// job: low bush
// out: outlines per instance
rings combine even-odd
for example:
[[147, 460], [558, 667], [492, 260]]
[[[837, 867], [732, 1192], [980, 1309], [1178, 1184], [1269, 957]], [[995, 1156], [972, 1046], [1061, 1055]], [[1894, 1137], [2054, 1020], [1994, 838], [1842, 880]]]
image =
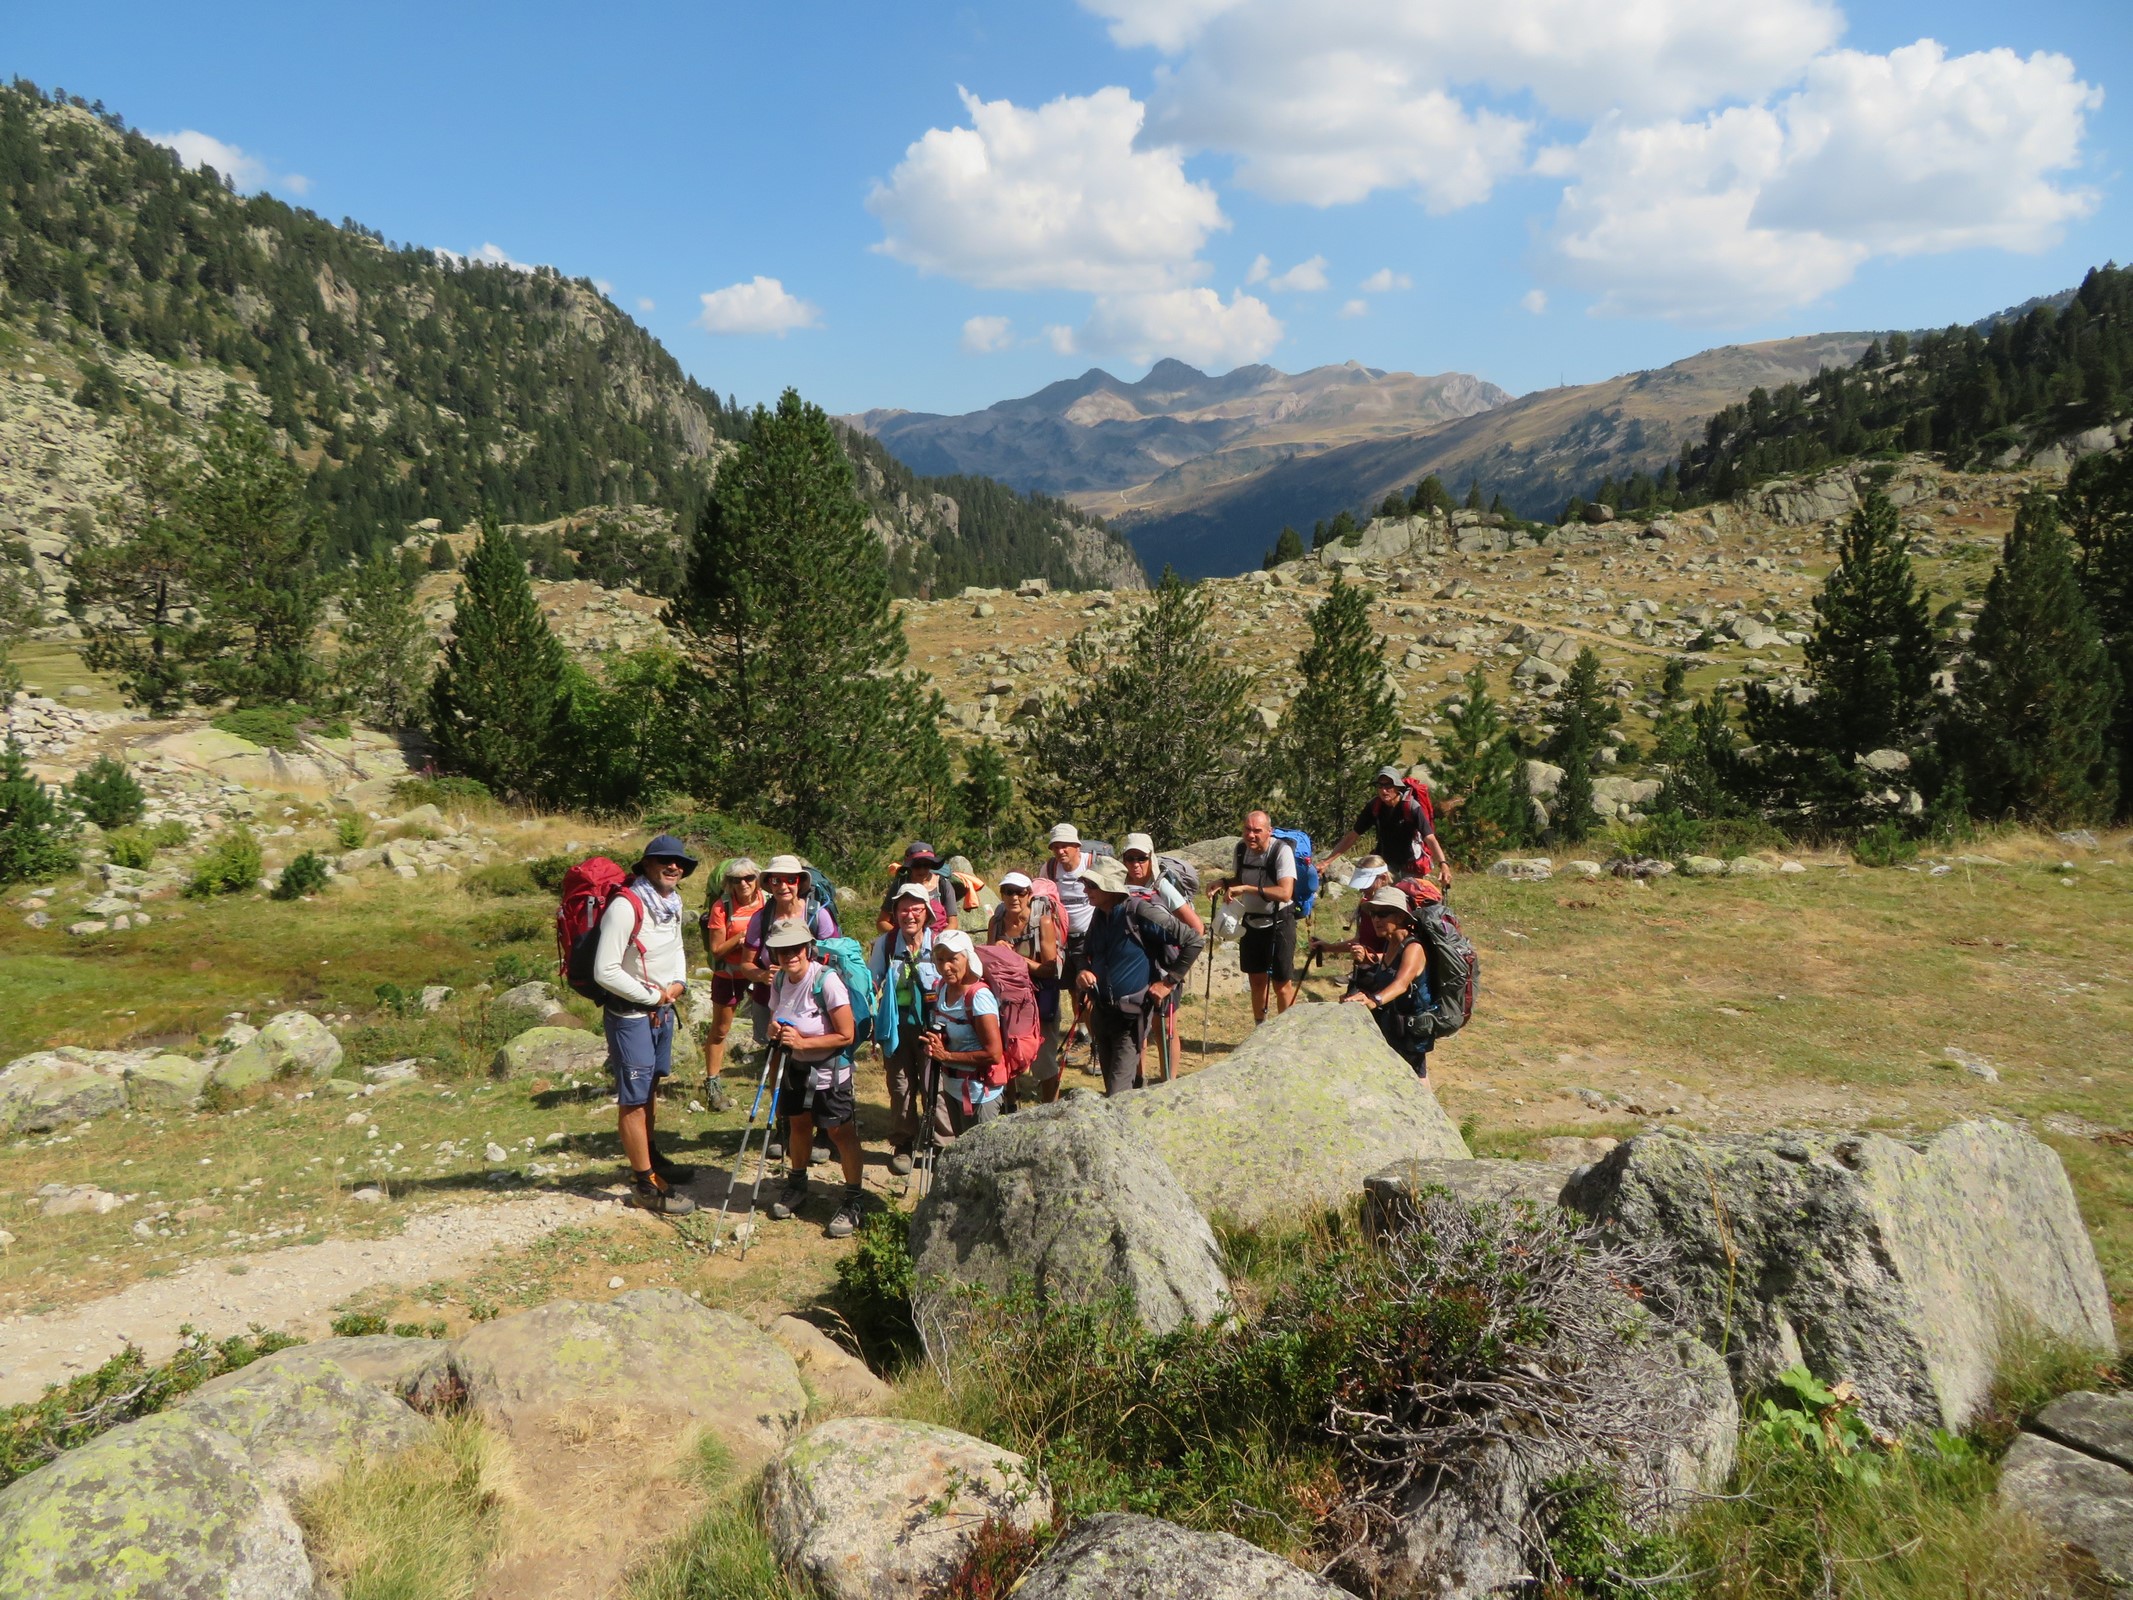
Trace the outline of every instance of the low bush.
[[241, 893], [255, 886], [262, 870], [263, 858], [258, 840], [247, 828], [236, 826], [222, 834], [196, 863], [185, 893], [194, 898], [209, 898], [217, 895]]
[[361, 813], [350, 811], [342, 814], [336, 819], [335, 826], [336, 841], [338, 848], [344, 851], [352, 851], [362, 848], [367, 840], [369, 831], [367, 819]]
[[175, 819], [167, 819], [145, 830], [143, 836], [147, 843], [157, 849], [174, 849], [183, 846], [190, 839], [190, 832], [185, 824]]
[[142, 831], [134, 829], [124, 829], [107, 835], [104, 844], [110, 863], [120, 867], [135, 870], [144, 870], [152, 864], [156, 854], [156, 847]]
[[307, 850], [296, 857], [284, 867], [273, 892], [273, 899], [291, 901], [317, 894], [325, 889], [329, 881], [326, 864], [318, 854]]
[[1896, 867], [1915, 862], [1920, 852], [1919, 841], [1895, 821], [1884, 821], [1860, 832], [1852, 842], [1852, 853], [1858, 864], [1872, 868]]
[[10, 738], [0, 753], [0, 885], [41, 880], [75, 868], [80, 858], [74, 839], [79, 827], [74, 817], [56, 801], [41, 779], [30, 772], [20, 745]]
[[434, 804], [442, 808], [455, 804], [490, 801], [493, 797], [485, 785], [471, 777], [431, 775], [398, 780], [392, 788], [395, 802], [409, 809], [424, 804]]
[[577, 862], [578, 858], [567, 854], [558, 854], [539, 858], [525, 865], [536, 888], [547, 894], [559, 894], [566, 874]]
[[1661, 812], [1650, 815], [1645, 822], [1628, 827], [1619, 835], [1625, 855], [1677, 862], [1690, 854], [1729, 858], [1765, 850], [1790, 849], [1790, 841], [1772, 825], [1758, 817], [1724, 818], [1691, 818], [1679, 812]]
[[105, 754], [75, 775], [68, 785], [69, 796], [76, 810], [87, 820], [106, 830], [125, 828], [139, 822], [145, 808], [145, 792], [124, 763]]
[[500, 988], [514, 987], [527, 982], [552, 979], [556, 974], [553, 960], [532, 956], [520, 951], [507, 950], [495, 958], [489, 977], [490, 982]]
[[212, 719], [212, 726], [239, 739], [271, 749], [294, 751], [301, 747], [299, 722], [308, 713], [301, 707], [280, 706], [243, 708], [224, 713]]
[[249, 1333], [213, 1342], [189, 1326], [181, 1327], [179, 1348], [168, 1360], [151, 1366], [138, 1348], [130, 1344], [98, 1368], [53, 1388], [38, 1400], [0, 1409], [0, 1487], [110, 1429], [157, 1411], [211, 1379], [239, 1369], [268, 1354], [302, 1341], [254, 1325]]
[[503, 862], [481, 867], [465, 874], [461, 881], [465, 892], [477, 896], [505, 897], [541, 893], [540, 885], [535, 881], [529, 864], [524, 862]]
[[839, 1309], [860, 1342], [864, 1354], [877, 1368], [888, 1368], [909, 1360], [918, 1353], [919, 1344], [911, 1303], [915, 1275], [909, 1249], [909, 1214], [886, 1209], [867, 1211], [853, 1237], [851, 1247], [836, 1263]]

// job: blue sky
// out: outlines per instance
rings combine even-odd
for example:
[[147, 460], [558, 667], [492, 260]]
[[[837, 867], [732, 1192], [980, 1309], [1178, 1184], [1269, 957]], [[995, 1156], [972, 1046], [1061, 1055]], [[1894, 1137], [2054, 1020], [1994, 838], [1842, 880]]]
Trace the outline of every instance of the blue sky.
[[1852, 4], [1823, 0], [1342, 0], [1027, 0], [1017, 6], [429, 6], [15, 7], [0, 35], [0, 70], [104, 102], [133, 124], [331, 218], [354, 217], [395, 239], [546, 264], [600, 280], [703, 382], [753, 402], [791, 385], [831, 408], [971, 409], [1097, 365], [1133, 377], [1164, 353], [1216, 370], [1257, 358], [1291, 370], [1342, 359], [1425, 372], [1468, 370], [1516, 392], [1663, 363], [1714, 344], [1828, 329], [1941, 325], [2074, 283], [2089, 264], [2130, 257], [2125, 167], [2133, 135], [2133, 34], [2121, 0]]

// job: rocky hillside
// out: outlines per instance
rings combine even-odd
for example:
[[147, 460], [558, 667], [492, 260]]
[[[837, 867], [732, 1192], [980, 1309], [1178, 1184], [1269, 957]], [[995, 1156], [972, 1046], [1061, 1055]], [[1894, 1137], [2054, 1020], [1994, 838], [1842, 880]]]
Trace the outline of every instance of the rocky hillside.
[[1234, 573], [1256, 564], [1285, 523], [1303, 529], [1340, 511], [1371, 508], [1433, 473], [1461, 496], [1477, 480], [1488, 498], [1498, 494], [1520, 515], [1551, 520], [1571, 494], [1587, 490], [1603, 476], [1662, 469], [1707, 416], [1756, 389], [1810, 378], [1823, 368], [1851, 362], [1870, 342], [1865, 334], [1832, 334], [1711, 350], [1657, 370], [1628, 374], [1602, 383], [1543, 390], [1462, 418], [1270, 462], [1249, 475], [1118, 518], [1151, 569], [1168, 562], [1190, 576]]
[[[508, 521], [538, 523], [592, 504], [662, 506], [688, 526], [747, 416], [683, 373], [673, 356], [586, 280], [472, 262], [321, 218], [266, 195], [242, 197], [110, 117], [19, 85], [0, 89], [0, 530], [29, 542], [52, 600], [70, 536], [110, 490], [106, 466], [122, 430], [137, 421], [184, 430], [233, 390], [270, 419], [308, 469], [337, 553], [396, 543], [418, 522], [456, 531], [492, 507]], [[925, 549], [939, 548], [951, 581], [1121, 582], [1133, 563], [1087, 520], [1025, 504], [1022, 520], [1062, 524], [1050, 568], [1023, 541], [996, 552], [986, 544], [999, 518], [950, 516], [882, 475], [855, 441], [854, 462], [887, 542], [917, 548], [898, 568], [913, 589], [930, 579]]]

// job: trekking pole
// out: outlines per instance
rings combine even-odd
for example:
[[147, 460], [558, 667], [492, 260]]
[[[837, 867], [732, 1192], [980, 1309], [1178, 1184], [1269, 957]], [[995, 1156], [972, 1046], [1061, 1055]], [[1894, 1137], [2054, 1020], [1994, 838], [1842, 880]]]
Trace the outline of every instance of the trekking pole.
[[[759, 1154], [758, 1171], [753, 1185], [747, 1210], [735, 1233], [739, 1241], [740, 1259], [744, 1260], [753, 1236], [752, 1217], [758, 1202], [761, 1185], [769, 1164], [767, 1157]], [[775, 1126], [785, 1068], [791, 1058], [788, 1047], [781, 1053], [776, 1076], [771, 1079], [771, 1104], [767, 1126]]]
[[1210, 894], [1210, 913], [1208, 921], [1209, 935], [1206, 945], [1207, 976], [1203, 1004], [1203, 1038], [1201, 1056], [1204, 1064], [1209, 1048], [1212, 980], [1218, 942], [1214, 933], [1218, 895]]
[[1168, 998], [1159, 1007], [1157, 1022], [1159, 1038], [1159, 1053], [1162, 1069], [1162, 1081], [1167, 1084], [1174, 1079], [1173, 1040], [1171, 1030], [1173, 1017]]
[[[710, 1251], [714, 1256], [720, 1247], [720, 1230], [726, 1217], [734, 1189], [739, 1186], [748, 1143], [761, 1107], [765, 1089], [769, 1086], [771, 1062], [778, 1052], [772, 1049], [765, 1051], [763, 1067], [743, 1132], [743, 1137], [736, 1155], [727, 1190], [714, 1223]], [[766, 1126], [765, 1141], [767, 1145], [768, 1131]]]
[[930, 1189], [938, 1146], [934, 1123], [937, 1112], [939, 1077], [939, 1064], [928, 1052], [925, 1058], [926, 1066], [925, 1084], [922, 1094], [922, 1114], [923, 1122], [914, 1165], [915, 1186], [918, 1198], [923, 1199]]

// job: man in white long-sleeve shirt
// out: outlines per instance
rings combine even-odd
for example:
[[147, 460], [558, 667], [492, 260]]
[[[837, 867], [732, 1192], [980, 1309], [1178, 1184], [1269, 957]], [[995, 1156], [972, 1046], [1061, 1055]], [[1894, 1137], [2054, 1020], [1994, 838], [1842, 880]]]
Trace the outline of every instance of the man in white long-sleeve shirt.
[[693, 1202], [673, 1189], [673, 1182], [686, 1181], [692, 1172], [665, 1160], [654, 1143], [657, 1080], [670, 1074], [675, 1017], [672, 1005], [686, 992], [687, 964], [680, 883], [698, 864], [680, 839], [665, 833], [651, 840], [629, 882], [614, 895], [602, 916], [592, 975], [603, 993], [603, 1026], [617, 1094], [620, 1141], [632, 1173], [634, 1203], [663, 1215], [684, 1215], [696, 1209]]

